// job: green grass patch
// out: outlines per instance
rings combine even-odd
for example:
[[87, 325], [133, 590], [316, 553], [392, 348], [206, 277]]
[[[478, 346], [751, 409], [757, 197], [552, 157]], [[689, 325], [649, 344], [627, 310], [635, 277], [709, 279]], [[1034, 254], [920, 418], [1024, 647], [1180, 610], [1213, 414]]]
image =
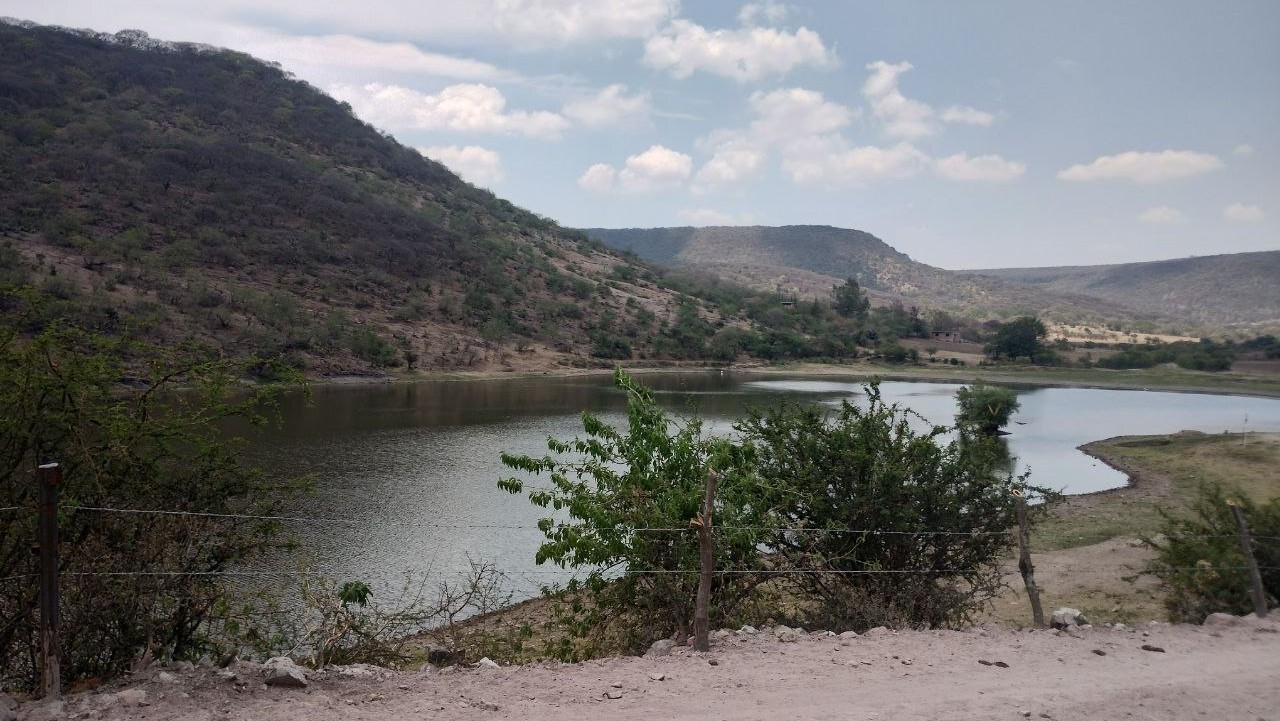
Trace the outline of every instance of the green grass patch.
[[1217, 434], [1184, 433], [1165, 436], [1141, 436], [1117, 438], [1090, 444], [1087, 449], [1136, 477], [1136, 483], [1128, 488], [1070, 498], [1055, 506], [1033, 535], [1033, 550], [1046, 551], [1083, 546], [1115, 538], [1148, 537], [1158, 532], [1161, 522], [1158, 508], [1174, 514], [1184, 514], [1195, 499], [1200, 483], [1211, 482], [1238, 489], [1260, 503], [1280, 494], [1280, 434]]

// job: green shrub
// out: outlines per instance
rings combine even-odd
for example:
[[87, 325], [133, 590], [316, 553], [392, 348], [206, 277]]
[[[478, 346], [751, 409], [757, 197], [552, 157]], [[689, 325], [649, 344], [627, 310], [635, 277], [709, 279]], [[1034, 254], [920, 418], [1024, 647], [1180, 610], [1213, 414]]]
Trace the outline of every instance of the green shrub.
[[1011, 415], [1019, 409], [1020, 404], [1013, 389], [985, 385], [979, 381], [960, 389], [956, 393], [958, 408], [956, 424], [963, 429], [972, 429], [987, 435], [994, 435], [1009, 422]]
[[[546, 589], [555, 602], [556, 619], [568, 635], [545, 650], [561, 659], [576, 659], [609, 650], [640, 651], [657, 638], [690, 633], [699, 567], [698, 546], [689, 523], [702, 505], [709, 470], [734, 467], [733, 450], [727, 440], [704, 438], [697, 418], [675, 423], [656, 402], [653, 394], [620, 370], [615, 372], [615, 385], [627, 394], [627, 426], [621, 432], [589, 412], [581, 415], [585, 436], [568, 441], [548, 439], [549, 455], [541, 458], [503, 453], [502, 462], [510, 468], [547, 479], [551, 486], [529, 485], [519, 478], [502, 479], [497, 485], [513, 495], [527, 490], [530, 503], [557, 512], [537, 522], [546, 539], [536, 551], [536, 561], [584, 571], [586, 576], [563, 587]], [[717, 497], [716, 523], [728, 527], [750, 526], [750, 489], [737, 474], [723, 473]], [[750, 534], [719, 533], [715, 549], [717, 568], [753, 568], [758, 551]], [[723, 621], [752, 583], [748, 577], [736, 574], [717, 577], [712, 596], [713, 621]]]
[[[190, 516], [66, 511], [61, 517], [63, 585], [61, 599], [62, 675], [67, 683], [122, 674], [144, 651], [158, 658], [198, 658], [209, 649], [203, 625], [223, 601], [224, 587], [217, 573], [236, 567], [272, 545], [279, 524], [259, 518], [274, 513], [286, 483], [244, 467], [234, 444], [219, 434], [219, 422], [230, 417], [255, 418], [268, 390], [242, 388], [237, 370], [195, 349], [151, 347], [54, 324], [30, 337], [20, 336], [11, 323], [22, 314], [12, 296], [0, 299], [13, 312], [0, 327], [0, 444], [0, 506], [30, 509], [36, 504], [33, 471], [38, 463], [58, 461], [63, 469], [62, 504], [72, 506], [193, 512]], [[35, 536], [35, 513], [23, 511], [6, 515], [0, 543], [0, 607], [0, 685], [8, 689], [31, 689], [38, 680], [39, 632], [35, 604], [37, 581], [30, 543]], [[243, 518], [210, 518], [203, 514], [251, 514]], [[128, 389], [119, 384], [126, 376], [136, 380]], [[156, 575], [130, 575], [141, 571], [162, 571]]]
[[[547, 441], [552, 455], [541, 458], [503, 453], [507, 467], [546, 478], [550, 485], [528, 486], [519, 478], [502, 479], [499, 487], [554, 512], [537, 524], [545, 537], [535, 559], [587, 573], [566, 586], [547, 589], [557, 622], [569, 632], [546, 649], [561, 659], [575, 659], [609, 650], [640, 650], [659, 637], [688, 635], [699, 567], [697, 539], [688, 524], [700, 511], [708, 472], [714, 468], [720, 480], [715, 513], [715, 573], [710, 611], [713, 622], [791, 618], [807, 625], [863, 629], [878, 625], [930, 627], [959, 625], [1003, 587], [999, 563], [1011, 542], [1015, 522], [1014, 491], [1046, 493], [1004, 473], [1007, 454], [998, 440], [982, 436], [944, 443], [945, 426], [914, 431], [910, 411], [882, 402], [877, 385], [869, 385], [866, 409], [847, 402], [828, 416], [828, 409], [794, 406], [754, 412], [736, 426], [740, 440], [703, 438], [697, 419], [671, 420], [645, 389], [619, 370], [614, 381], [628, 396], [627, 427], [621, 431], [584, 412], [585, 437]], [[784, 591], [783, 602], [754, 592], [760, 587]]]
[[399, 355], [394, 345], [372, 330], [367, 328], [361, 328], [352, 332], [348, 338], [348, 344], [350, 348], [359, 358], [379, 367], [392, 367], [398, 363]]
[[834, 410], [794, 406], [758, 412], [737, 425], [760, 497], [755, 502], [768, 510], [766, 525], [778, 528], [759, 540], [779, 567], [806, 571], [784, 577], [796, 592], [798, 621], [833, 628], [958, 626], [1002, 589], [1000, 562], [1013, 538], [1007, 531], [1016, 524], [1013, 491], [1045, 493], [1003, 472], [1006, 456], [998, 439], [980, 438], [944, 443], [945, 427], [913, 430], [913, 412], [882, 401], [877, 385], [868, 385], [865, 408], [846, 401]]
[[1210, 613], [1221, 612], [1244, 614], [1253, 610], [1250, 594], [1250, 581], [1229, 503], [1238, 504], [1243, 510], [1254, 540], [1253, 552], [1260, 568], [1269, 606], [1274, 606], [1280, 594], [1280, 520], [1280, 496], [1259, 506], [1243, 495], [1209, 482], [1201, 485], [1190, 516], [1180, 517], [1165, 514], [1161, 534], [1149, 542], [1158, 553], [1149, 570], [1161, 579], [1167, 591], [1166, 605], [1172, 621], [1199, 623]]
[[625, 337], [605, 330], [598, 330], [591, 333], [592, 345], [591, 356], [600, 358], [625, 360], [631, 358], [632, 352], [631, 342]]

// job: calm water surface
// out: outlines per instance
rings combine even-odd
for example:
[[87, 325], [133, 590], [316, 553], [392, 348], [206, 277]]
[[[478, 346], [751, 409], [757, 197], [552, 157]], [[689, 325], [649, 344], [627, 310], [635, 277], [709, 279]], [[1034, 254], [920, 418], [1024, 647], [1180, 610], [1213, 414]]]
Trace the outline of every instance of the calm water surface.
[[[283, 425], [253, 439], [251, 459], [282, 475], [311, 474], [315, 493], [294, 503], [288, 511], [301, 516], [340, 519], [343, 523], [294, 523], [304, 556], [320, 571], [339, 580], [363, 579], [380, 588], [397, 587], [406, 570], [446, 578], [467, 567], [468, 558], [497, 563], [521, 597], [558, 574], [532, 562], [540, 537], [533, 523], [546, 512], [496, 488], [495, 480], [512, 474], [499, 461], [500, 451], [543, 455], [548, 436], [565, 439], [580, 433], [579, 413], [589, 409], [617, 426], [624, 422], [624, 399], [607, 377], [424, 382], [405, 384], [317, 387], [310, 405], [296, 397], [283, 402]], [[1161, 392], [1042, 388], [1019, 390], [1021, 409], [1009, 427], [1011, 450], [1032, 473], [1032, 482], [1078, 494], [1124, 485], [1125, 477], [1075, 449], [1084, 442], [1120, 435], [1162, 433], [1191, 429], [1212, 432], [1249, 430], [1280, 431], [1280, 400]], [[699, 414], [710, 433], [727, 433], [746, 408], [774, 405], [784, 400], [831, 404], [863, 397], [859, 381], [795, 379], [714, 373], [644, 375], [642, 379], [674, 414]], [[881, 387], [885, 399], [914, 409], [933, 423], [946, 424], [954, 417], [956, 384], [885, 382]]]

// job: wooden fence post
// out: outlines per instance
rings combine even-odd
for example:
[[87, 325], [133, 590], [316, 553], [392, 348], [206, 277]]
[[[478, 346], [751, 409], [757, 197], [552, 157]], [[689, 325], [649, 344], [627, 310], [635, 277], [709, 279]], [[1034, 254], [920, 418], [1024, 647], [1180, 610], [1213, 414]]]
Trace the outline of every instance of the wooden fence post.
[[1235, 520], [1243, 553], [1250, 575], [1252, 599], [1256, 616], [1264, 619], [1268, 613], [1265, 594], [1259, 568], [1252, 547], [1252, 542], [1243, 510], [1236, 502], [1227, 501]]
[[61, 680], [60, 675], [59, 613], [58, 524], [57, 516], [60, 485], [62, 481], [62, 469], [58, 463], [49, 463], [38, 466], [37, 477], [39, 485], [38, 536], [40, 571], [39, 600], [42, 669], [41, 670], [41, 691], [44, 698], [60, 699]]
[[1045, 627], [1044, 616], [1038, 589], [1034, 577], [1034, 567], [1031, 560], [1030, 549], [1030, 530], [1025, 495], [1019, 490], [1015, 490], [1017, 520], [1019, 527], [1018, 537], [1019, 547], [1019, 560], [1018, 565], [1028, 594], [1032, 609], [1034, 626], [1039, 627]]
[[697, 528], [700, 557], [700, 575], [695, 606], [694, 623], [694, 651], [709, 651], [709, 606], [714, 565], [714, 548], [712, 534], [712, 513], [718, 477], [714, 470], [707, 473], [705, 498], [702, 510], [691, 523]]

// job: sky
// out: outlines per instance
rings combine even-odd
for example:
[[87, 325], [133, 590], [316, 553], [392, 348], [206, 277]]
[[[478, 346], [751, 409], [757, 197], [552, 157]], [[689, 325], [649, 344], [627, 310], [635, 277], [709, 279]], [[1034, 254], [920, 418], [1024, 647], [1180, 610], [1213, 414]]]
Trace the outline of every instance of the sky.
[[227, 46], [273, 62], [352, 107], [359, 117], [500, 196], [569, 227], [625, 227], [822, 224], [866, 230], [920, 261], [949, 269], [1097, 264], [1280, 249], [1280, 2], [1269, 0], [1157, 0], [820, 2], [628, 0], [0, 0], [0, 16], [102, 31], [140, 28], [156, 38]]

